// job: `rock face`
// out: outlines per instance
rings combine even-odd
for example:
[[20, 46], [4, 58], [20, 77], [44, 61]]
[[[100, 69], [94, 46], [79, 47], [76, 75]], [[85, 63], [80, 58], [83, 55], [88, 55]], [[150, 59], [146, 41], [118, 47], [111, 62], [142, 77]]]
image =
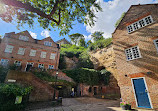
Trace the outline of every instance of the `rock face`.
[[104, 68], [110, 72], [112, 73], [110, 79], [110, 84], [108, 84], [112, 87], [118, 87], [117, 82], [117, 70], [116, 66], [115, 55], [113, 50], [113, 46], [111, 45], [108, 47], [94, 52], [90, 52], [90, 56], [91, 56], [90, 58], [92, 61], [94, 65], [94, 68], [98, 70], [100, 70]]
[[65, 56], [64, 58], [66, 65], [66, 69], [69, 70], [70, 70], [76, 67], [78, 60], [78, 58], [74, 57], [73, 58], [69, 58]]

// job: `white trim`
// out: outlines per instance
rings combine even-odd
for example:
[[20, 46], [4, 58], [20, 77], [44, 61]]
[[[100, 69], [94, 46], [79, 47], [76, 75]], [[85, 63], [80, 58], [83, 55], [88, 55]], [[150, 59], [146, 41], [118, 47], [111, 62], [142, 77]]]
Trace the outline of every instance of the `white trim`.
[[25, 69], [26, 72], [27, 65], [30, 63], [32, 63], [32, 68], [34, 64], [33, 62], [27, 62]]
[[[149, 15], [145, 17], [127, 26], [126, 28], [128, 32], [128, 34], [129, 34], [135, 31], [147, 26], [153, 23], [154, 23], [153, 19], [151, 15]], [[147, 18], [150, 17], [151, 21], [151, 23], [147, 24], [145, 18]], [[140, 26], [139, 21], [140, 21], [143, 20], [145, 25], [141, 27]], [[137, 23], [138, 23], [138, 29], [134, 29], [134, 28], [133, 24]], [[132, 30], [134, 31], [129, 31], [128, 28], [130, 26], [132, 26]]]
[[137, 98], [135, 92], [133, 81], [133, 79], [141, 79], [142, 78], [144, 81], [145, 86], [148, 92], [147, 94], [148, 96], [151, 107], [153, 110], [153, 107], [149, 93], [149, 92], [145, 78], [146, 77], [138, 77], [136, 78], [131, 78], [131, 81], [133, 89], [135, 99], [136, 103], [137, 108], [138, 107]]
[[158, 53], [158, 44], [156, 44], [156, 42], [158, 39], [154, 39], [156, 40], [153, 40], [155, 46], [157, 50]]
[[[142, 58], [139, 47], [138, 45], [131, 47], [124, 50], [125, 52], [126, 57], [126, 61], [129, 61], [137, 59]], [[136, 47], [137, 47], [138, 51], [140, 57], [134, 58], [133, 53], [133, 52], [132, 48]], [[126, 50], [130, 49], [131, 49], [132, 55], [132, 59], [128, 59], [126, 51]]]

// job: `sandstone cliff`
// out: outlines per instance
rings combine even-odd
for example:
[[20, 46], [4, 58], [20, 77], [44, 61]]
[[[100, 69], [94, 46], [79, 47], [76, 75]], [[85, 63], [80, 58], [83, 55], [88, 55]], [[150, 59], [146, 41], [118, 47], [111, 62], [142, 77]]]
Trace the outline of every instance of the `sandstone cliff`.
[[104, 68], [113, 74], [111, 74], [110, 82], [110, 86], [114, 87], [118, 87], [117, 82], [117, 70], [116, 66], [115, 55], [113, 50], [113, 46], [111, 44], [109, 47], [95, 51], [96, 52], [92, 51], [94, 52], [90, 52], [90, 56], [92, 57], [90, 57], [94, 65], [94, 69], [100, 70]]

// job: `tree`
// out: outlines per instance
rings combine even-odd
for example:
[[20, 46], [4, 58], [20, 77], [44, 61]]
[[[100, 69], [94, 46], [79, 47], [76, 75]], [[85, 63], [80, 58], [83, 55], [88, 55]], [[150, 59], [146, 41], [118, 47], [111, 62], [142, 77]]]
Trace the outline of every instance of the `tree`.
[[87, 47], [86, 46], [85, 38], [80, 38], [78, 42], [78, 45], [83, 47]]
[[[84, 40], [84, 36], [82, 34], [76, 33], [74, 34], [69, 35], [69, 39], [70, 38], [72, 43], [76, 45], [79, 44], [77, 45], [81, 44], [80, 45], [86, 44], [82, 42], [86, 42]], [[81, 43], [80, 44], [80, 42], [81, 42]]]
[[89, 46], [92, 42], [90, 39], [87, 43], [87, 46]]
[[117, 27], [121, 21], [123, 17], [124, 17], [126, 12], [123, 12], [121, 16], [117, 21], [115, 24], [115, 27]]
[[50, 29], [50, 27], [57, 28], [60, 30], [60, 35], [66, 34], [72, 29], [73, 21], [77, 20], [78, 22], [87, 24], [88, 25], [93, 26], [94, 24], [94, 18], [96, 17], [94, 13], [94, 11], [100, 11], [102, 10], [98, 3], [94, 2], [97, 0], [0, 0], [0, 17], [3, 21], [10, 22], [17, 21], [18, 25], [18, 27], [23, 26], [23, 24], [29, 24], [30, 27], [33, 27], [34, 21], [37, 20], [40, 24], [41, 27]]
[[105, 38], [103, 36], [104, 32], [101, 32], [97, 31], [93, 33], [92, 32], [92, 36], [91, 34], [93, 40], [95, 41], [102, 40]]

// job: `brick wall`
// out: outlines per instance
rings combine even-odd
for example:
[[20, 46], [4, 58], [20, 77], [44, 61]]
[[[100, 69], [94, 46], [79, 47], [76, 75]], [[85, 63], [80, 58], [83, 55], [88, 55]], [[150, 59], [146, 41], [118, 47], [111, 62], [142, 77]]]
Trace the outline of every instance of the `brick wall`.
[[[32, 89], [30, 96], [29, 97], [29, 101], [33, 102], [34, 101], [45, 101], [52, 100], [54, 95], [54, 88], [53, 88], [47, 83], [41, 80], [35, 76], [31, 73], [29, 72], [13, 71], [9, 71], [6, 78], [6, 82], [8, 82], [8, 79], [15, 80], [16, 80], [16, 83], [20, 83], [21, 85], [25, 85], [29, 86], [28, 85], [33, 87], [33, 91]], [[56, 98], [58, 95], [58, 90], [56, 90]]]
[[[154, 109], [158, 108], [158, 90], [157, 92], [158, 84], [158, 53], [153, 42], [153, 40], [157, 38], [158, 36], [158, 14], [157, 16], [158, 10], [158, 6], [154, 4], [155, 5], [140, 5], [132, 6], [128, 11], [122, 21], [117, 28], [113, 34], [114, 51], [116, 55], [116, 60], [118, 75], [118, 83], [120, 87], [121, 92], [121, 96], [123, 100], [123, 101], [127, 101], [131, 103], [133, 107], [137, 107], [131, 80], [133, 78], [143, 77], [145, 78], [149, 93], [151, 100], [152, 105]], [[126, 28], [126, 26], [145, 16], [150, 14], [151, 15], [154, 21], [152, 24], [133, 32], [129, 34]], [[136, 59], [128, 61], [126, 60], [125, 49], [126, 49], [133, 46], [138, 46], [140, 50], [141, 56], [141, 58]], [[151, 74], [147, 74], [147, 72], [152, 72]]]
[[[42, 40], [37, 40], [33, 39], [29, 33], [28, 31], [24, 31], [16, 34], [15, 33], [11, 33], [5, 34], [4, 38], [3, 38], [1, 43], [0, 46], [0, 60], [3, 59], [7, 59], [9, 60], [9, 64], [13, 64], [15, 60], [21, 61], [22, 69], [24, 72], [26, 67], [27, 62], [34, 62], [33, 67], [38, 67], [38, 64], [44, 64], [44, 66], [47, 70], [48, 69], [48, 65], [54, 65], [54, 69], [58, 69], [59, 57], [60, 55], [58, 47], [57, 49], [57, 44], [49, 37]], [[7, 45], [11, 45], [14, 46], [12, 53], [6, 53], [4, 52]], [[22, 35], [29, 37], [29, 41], [27, 41], [19, 40], [19, 36]], [[25, 52], [24, 55], [21, 55], [17, 54], [20, 47], [23, 48], [25, 48]], [[32, 48], [33, 49], [36, 50], [36, 55], [34, 56], [30, 56], [30, 52]], [[46, 52], [46, 58], [41, 58], [40, 56], [42, 51]], [[52, 46], [45, 46], [44, 43], [46, 41], [52, 42]], [[56, 54], [55, 59], [50, 59], [50, 55], [51, 53], [55, 53]], [[37, 43], [35, 42], [37, 41]]]

